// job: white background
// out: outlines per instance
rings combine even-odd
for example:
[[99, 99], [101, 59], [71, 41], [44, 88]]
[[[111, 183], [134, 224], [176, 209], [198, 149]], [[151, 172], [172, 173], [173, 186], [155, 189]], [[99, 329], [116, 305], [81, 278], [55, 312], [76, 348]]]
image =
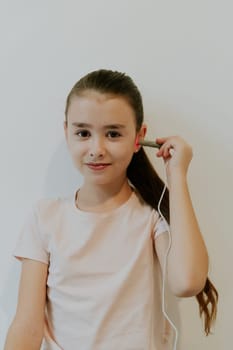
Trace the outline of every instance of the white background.
[[[148, 138], [178, 134], [184, 137], [193, 147], [194, 156], [189, 170], [189, 183], [194, 205], [208, 249], [210, 258], [210, 276], [219, 291], [220, 297], [218, 318], [213, 335], [206, 338], [203, 332], [195, 297], [179, 301], [179, 319], [180, 341], [179, 350], [209, 350], [230, 349], [233, 307], [232, 258], [232, 228], [233, 130], [232, 104], [233, 98], [233, 54], [232, 39], [233, 27], [232, 14], [233, 6], [231, 1], [183, 0], [174, 1], [104, 0], [95, 1], [63, 0], [43, 0], [39, 1], [25, 0], [1, 0], [0, 5], [0, 97], [0, 150], [1, 154], [0, 245], [0, 348], [2, 349], [7, 329], [15, 311], [20, 265], [11, 255], [19, 230], [30, 207], [38, 198], [70, 194], [78, 186], [81, 178], [74, 168], [66, 147], [62, 125], [64, 116], [65, 100], [70, 89], [81, 76], [94, 69], [109, 68], [127, 72], [135, 81], [143, 95], [146, 121], [149, 129]], [[164, 175], [162, 163], [151, 150], [149, 154], [160, 175]]]

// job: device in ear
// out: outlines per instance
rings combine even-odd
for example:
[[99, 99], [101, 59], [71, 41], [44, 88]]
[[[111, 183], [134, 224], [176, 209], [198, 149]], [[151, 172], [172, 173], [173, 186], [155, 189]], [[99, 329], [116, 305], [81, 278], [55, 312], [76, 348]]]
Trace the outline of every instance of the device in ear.
[[157, 144], [156, 142], [148, 140], [138, 140], [139, 145], [145, 146], [148, 147], [160, 148], [162, 145], [163, 144]]

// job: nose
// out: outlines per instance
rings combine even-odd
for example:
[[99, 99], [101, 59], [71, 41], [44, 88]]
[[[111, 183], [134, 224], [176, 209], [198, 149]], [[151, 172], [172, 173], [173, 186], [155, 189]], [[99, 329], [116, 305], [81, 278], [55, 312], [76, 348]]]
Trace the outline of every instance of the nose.
[[90, 157], [95, 158], [103, 158], [103, 157], [105, 154], [106, 153], [104, 140], [101, 139], [103, 138], [99, 138], [95, 137], [97, 138], [92, 138], [91, 143], [90, 141], [89, 153]]

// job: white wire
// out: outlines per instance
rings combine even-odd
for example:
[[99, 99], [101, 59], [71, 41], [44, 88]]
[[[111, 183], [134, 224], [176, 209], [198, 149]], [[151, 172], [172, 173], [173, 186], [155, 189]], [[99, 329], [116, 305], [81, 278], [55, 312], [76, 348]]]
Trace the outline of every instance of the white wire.
[[[167, 264], [167, 258], [171, 247], [172, 241], [171, 233], [169, 228], [168, 226], [169, 240], [169, 244], [166, 253], [164, 261], [163, 271], [162, 282], [162, 311], [165, 317], [168, 321], [174, 330], [175, 332], [175, 338], [173, 348], [173, 350], [176, 350], [177, 348], [178, 335], [178, 331], [175, 325], [169, 317], [166, 311], [165, 306], [165, 283]], [[164, 194], [166, 190], [166, 184], [165, 184], [159, 201], [158, 206], [158, 212], [162, 218], [162, 219], [166, 221], [163, 215], [160, 210], [160, 205], [162, 201]], [[166, 163], [165, 166], [165, 170], [167, 166], [167, 164]]]

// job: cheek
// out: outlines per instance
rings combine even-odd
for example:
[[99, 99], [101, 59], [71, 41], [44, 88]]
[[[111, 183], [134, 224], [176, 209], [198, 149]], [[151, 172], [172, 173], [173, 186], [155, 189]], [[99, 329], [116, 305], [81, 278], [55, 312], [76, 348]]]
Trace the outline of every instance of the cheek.
[[135, 146], [134, 143], [131, 143], [126, 145], [124, 144], [120, 144], [116, 145], [112, 151], [109, 150], [113, 157], [116, 159], [125, 163], [129, 162], [131, 160], [132, 156], [134, 153]]
[[87, 146], [86, 148], [85, 144], [81, 144], [76, 142], [72, 142], [70, 145], [70, 152], [73, 157], [80, 158], [85, 154], [87, 153]]

